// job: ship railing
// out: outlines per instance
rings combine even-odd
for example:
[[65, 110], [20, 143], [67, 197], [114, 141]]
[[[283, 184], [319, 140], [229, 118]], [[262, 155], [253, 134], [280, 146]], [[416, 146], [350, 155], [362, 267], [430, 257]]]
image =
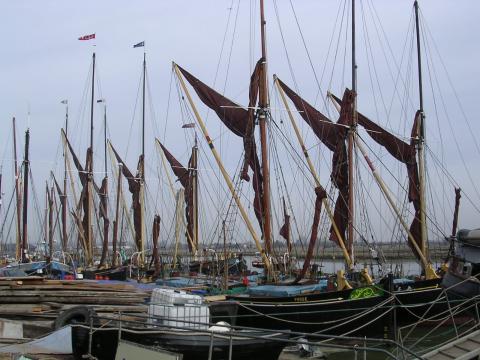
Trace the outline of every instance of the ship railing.
[[[469, 280], [468, 278], [460, 282], [451, 286], [452, 287], [442, 289], [441, 295], [433, 302], [423, 316], [418, 317], [418, 321], [410, 325], [399, 327], [397, 333], [397, 339], [404, 347], [408, 343], [408, 348], [413, 349], [417, 348], [424, 344], [426, 339], [434, 335], [439, 336], [439, 329], [446, 329], [447, 330], [440, 334], [444, 337], [443, 341], [435, 346], [421, 349], [417, 352], [425, 353], [433, 349], [446, 344], [467, 334], [480, 328], [480, 313], [479, 309], [480, 295], [477, 295], [470, 298], [461, 299], [448, 296], [449, 291]], [[445, 302], [447, 309], [443, 311], [431, 314], [430, 310], [439, 302]], [[422, 332], [421, 336], [417, 335]], [[424, 330], [428, 327], [428, 331]]]
[[[168, 332], [192, 332], [209, 336], [210, 340], [208, 360], [211, 360], [216, 339], [229, 339], [229, 359], [233, 358], [233, 343], [238, 336], [249, 339], [268, 339], [277, 342], [281, 342], [288, 346], [307, 346], [313, 349], [319, 347], [353, 352], [355, 360], [363, 355], [364, 360], [371, 354], [376, 354], [389, 359], [421, 359], [423, 358], [400, 343], [390, 339], [304, 333], [287, 330], [277, 330], [237, 326], [225, 324], [199, 322], [188, 320], [163, 318], [166, 320], [174, 320], [178, 324], [174, 326], [167, 326], [149, 321], [153, 317], [141, 314], [132, 315], [119, 312], [109, 316], [90, 315], [89, 325], [75, 324], [73, 326], [89, 329], [89, 353], [84, 357], [93, 358], [91, 353], [93, 334], [98, 331], [109, 331], [114, 330], [118, 331], [118, 340], [122, 339], [122, 333], [143, 334], [164, 334]], [[227, 331], [219, 331], [209, 330], [211, 326], [224, 327]], [[99, 321], [103, 325], [95, 325], [94, 319]], [[283, 338], [273, 337], [283, 335]], [[181, 322], [185, 325], [177, 325]]]

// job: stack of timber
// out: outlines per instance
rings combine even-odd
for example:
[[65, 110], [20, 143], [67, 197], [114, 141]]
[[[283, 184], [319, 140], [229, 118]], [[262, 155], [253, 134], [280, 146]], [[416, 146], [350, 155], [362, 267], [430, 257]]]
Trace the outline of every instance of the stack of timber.
[[[61, 312], [80, 305], [91, 307], [100, 315], [105, 316], [114, 313], [121, 312], [132, 316], [146, 314], [148, 309], [146, 303], [150, 296], [150, 291], [141, 290], [130, 284], [107, 283], [84, 280], [49, 280], [39, 277], [24, 277], [20, 278], [0, 278], [0, 321], [7, 320], [21, 321], [24, 326], [24, 337], [34, 337], [55, 328], [55, 321]], [[30, 336], [25, 336], [26, 331]]]

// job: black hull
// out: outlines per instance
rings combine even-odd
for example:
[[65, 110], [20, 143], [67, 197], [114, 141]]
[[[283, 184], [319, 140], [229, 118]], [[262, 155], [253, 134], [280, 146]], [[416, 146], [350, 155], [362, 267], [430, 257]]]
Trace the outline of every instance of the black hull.
[[[155, 333], [146, 333], [155, 329], [144, 329], [137, 329], [145, 334], [139, 333], [122, 332], [122, 339], [146, 346], [154, 346], [177, 353], [181, 353], [184, 360], [208, 359], [210, 344], [210, 335], [192, 331], [182, 331], [166, 330]], [[232, 338], [232, 359], [237, 360], [276, 360], [287, 343], [281, 341], [288, 338], [289, 334], [275, 334], [266, 336], [266, 332], [251, 332], [250, 334], [259, 337], [254, 339], [242, 336], [237, 333]], [[113, 329], [95, 331], [92, 338], [92, 355], [101, 360], [114, 360], [118, 341], [118, 330]], [[84, 327], [72, 326], [72, 341], [74, 357], [79, 360], [88, 352], [89, 329]], [[229, 335], [216, 334], [214, 338], [212, 359], [218, 360], [229, 359]]]
[[210, 307], [213, 322], [220, 321], [232, 322], [232, 325], [277, 330], [290, 330], [295, 332], [318, 333], [333, 335], [340, 335], [384, 337], [393, 338], [396, 326], [402, 326], [414, 323], [424, 317], [430, 317], [441, 316], [441, 312], [448, 310], [448, 306], [445, 299], [439, 297], [443, 294], [441, 288], [435, 286], [430, 288], [395, 291], [393, 296], [389, 296], [387, 292], [383, 295], [378, 295], [350, 300], [352, 290], [308, 294], [286, 297], [263, 297], [235, 296], [229, 297], [230, 301], [213, 303]]
[[[361, 299], [314, 300], [310, 301], [305, 300], [305, 296], [299, 296], [296, 302], [264, 302], [235, 301], [211, 304], [210, 309], [213, 322], [222, 320], [229, 322], [237, 326], [278, 330], [287, 330], [304, 333], [321, 333], [333, 335], [347, 334], [352, 335], [378, 335], [390, 337], [391, 335], [385, 332], [384, 323], [389, 323], [390, 319], [389, 314], [385, 312], [384, 303], [389, 300], [382, 296], [378, 296]], [[383, 320], [374, 321], [378, 318]]]

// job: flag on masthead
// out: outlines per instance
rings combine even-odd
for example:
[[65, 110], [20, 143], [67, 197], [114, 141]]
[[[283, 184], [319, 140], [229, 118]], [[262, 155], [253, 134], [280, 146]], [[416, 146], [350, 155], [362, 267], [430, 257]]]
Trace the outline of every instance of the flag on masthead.
[[78, 40], [88, 40], [95, 39], [95, 32], [94, 34], [86, 35], [79, 37]]

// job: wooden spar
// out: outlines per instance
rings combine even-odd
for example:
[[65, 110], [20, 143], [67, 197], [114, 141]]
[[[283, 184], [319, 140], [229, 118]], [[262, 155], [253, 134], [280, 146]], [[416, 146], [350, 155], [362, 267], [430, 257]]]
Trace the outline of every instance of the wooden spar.
[[348, 183], [349, 187], [348, 202], [348, 229], [347, 246], [352, 262], [354, 262], [354, 238], [355, 216], [355, 208], [354, 185], [355, 178], [354, 177], [355, 172], [354, 155], [354, 147], [356, 140], [357, 112], [356, 114], [357, 94], [357, 76], [356, 53], [355, 18], [355, 0], [352, 0], [352, 88], [354, 96], [353, 105], [352, 120], [350, 128], [348, 132]]
[[453, 218], [452, 227], [451, 238], [453, 238], [456, 236], [458, 220], [459, 210], [461, 194], [461, 189], [459, 188], [455, 188], [455, 195], [456, 193], [455, 200], [455, 205]]
[[229, 272], [227, 256], [226, 241], [226, 224], [225, 220], [222, 221], [223, 239], [224, 261], [224, 289], [225, 291], [228, 290], [228, 278]]
[[391, 195], [388, 189], [381, 178], [373, 164], [369, 158], [363, 146], [357, 138], [356, 141], [356, 145], [362, 154], [366, 161], [377, 183], [382, 191], [388, 202], [390, 206], [395, 213], [401, 224], [407, 233], [409, 239], [418, 254], [425, 272], [426, 279], [438, 278], [429, 260], [425, 257], [410, 231], [409, 227], [403, 219], [401, 215], [400, 211], [395, 204]]
[[[100, 194], [100, 206], [103, 213], [103, 238], [101, 258], [99, 264], [99, 268], [104, 267], [106, 260], [108, 252], [108, 236], [109, 230], [108, 207], [108, 177], [107, 154], [107, 123], [106, 102], [104, 98], [96, 102], [102, 102], [104, 109], [104, 171], [105, 175], [104, 180], [102, 180], [102, 184], [101, 189], [105, 192]], [[105, 186], [102, 185], [105, 180]]]
[[47, 192], [48, 206], [48, 239], [49, 251], [48, 256], [51, 262], [53, 260], [54, 236], [54, 227], [53, 220], [54, 210], [53, 206], [54, 190], [53, 183], [51, 189], [49, 192], [48, 185], [47, 183], [47, 189], [46, 187]]
[[2, 202], [2, 171], [3, 173], [2, 165], [0, 165], [0, 212], [1, 214]]
[[184, 191], [185, 190], [181, 189], [177, 191], [175, 199], [176, 200], [175, 221], [175, 248], [173, 260], [172, 265], [172, 269], [175, 269], [177, 262], [178, 250], [179, 246], [180, 232], [180, 228], [183, 223], [183, 216], [184, 210], [183, 206], [184, 202]]
[[192, 169], [188, 169], [191, 171], [191, 176], [192, 182], [191, 186], [193, 187], [193, 213], [194, 211], [193, 218], [193, 241], [194, 246], [192, 249], [195, 257], [197, 255], [199, 239], [198, 214], [198, 154], [198, 150], [196, 132], [195, 135], [195, 144], [192, 150]]
[[260, 0], [261, 41], [262, 55], [263, 60], [260, 79], [259, 94], [259, 113], [258, 118], [260, 130], [261, 153], [262, 161], [263, 190], [262, 203], [263, 230], [265, 249], [269, 255], [272, 251], [271, 220], [270, 209], [270, 178], [268, 158], [267, 135], [266, 125], [268, 109], [268, 92], [267, 75], [266, 56], [265, 25], [266, 25], [264, 13], [264, 0]]
[[[145, 248], [145, 225], [144, 221], [145, 217], [145, 189], [144, 184], [142, 181], [140, 184], [140, 201], [141, 231], [141, 245], [139, 251], [140, 251], [139, 258], [139, 264], [144, 264], [145, 262], [145, 258], [144, 254]], [[143, 168], [143, 163], [142, 166]]]
[[[45, 185], [45, 199], [44, 218], [44, 219], [43, 240], [45, 245], [45, 252], [47, 246], [49, 237], [48, 236], [48, 230], [49, 224], [48, 219], [49, 199], [49, 194], [48, 183], [46, 180]], [[47, 255], [46, 252], [45, 255]]]
[[[67, 167], [66, 150], [64, 147], [63, 151], [64, 161], [64, 174], [63, 189], [63, 193], [61, 197], [62, 221], [62, 251], [66, 252], [68, 243], [67, 222]], [[65, 135], [68, 136], [68, 102], [66, 102], [65, 125]]]
[[[278, 78], [274, 75], [274, 83], [276, 84], [283, 102], [285, 106], [291, 123], [294, 129], [296, 136], [308, 165], [310, 171], [317, 187], [321, 185], [319, 177], [312, 162], [304, 143], [298, 127], [289, 106], [283, 90], [278, 82]], [[329, 203], [327, 199], [323, 199], [322, 202], [323, 205], [326, 210], [336, 235], [337, 235], [338, 241], [349, 270], [353, 269], [354, 265], [350, 256], [349, 252], [347, 251], [343, 237], [340, 232], [336, 223], [334, 220], [333, 213]]]
[[20, 183], [20, 176], [18, 168], [17, 152], [16, 135], [16, 122], [14, 116], [12, 120], [13, 128], [13, 148], [14, 162], [15, 182], [16, 204], [17, 225], [16, 238], [16, 260], [20, 262], [22, 258], [21, 251], [21, 206]]
[[112, 245], [113, 258], [112, 259], [112, 266], [115, 267], [117, 266], [117, 244], [118, 230], [119, 212], [120, 202], [121, 190], [122, 168], [121, 170], [122, 165], [121, 162], [118, 166], [117, 187], [116, 199], [115, 216], [115, 220], [113, 224]]
[[426, 178], [424, 145], [425, 141], [425, 128], [424, 123], [425, 117], [423, 105], [423, 94], [422, 71], [421, 55], [420, 36], [418, 5], [418, 1], [414, 1], [416, 33], [417, 56], [418, 74], [419, 98], [420, 123], [418, 124], [419, 128], [419, 138], [417, 142], [418, 161], [419, 169], [420, 214], [421, 232], [421, 249], [424, 256], [428, 259], [428, 250], [427, 243], [428, 239], [426, 218], [426, 203], [425, 184]]
[[145, 95], [146, 73], [146, 54], [144, 51], [143, 62], [143, 79], [142, 102], [142, 160], [140, 166], [140, 202], [141, 210], [140, 208], [141, 226], [141, 244], [139, 258], [139, 263], [144, 264], [145, 260], [144, 256], [145, 246], [146, 231], [145, 230]]
[[104, 107], [104, 169], [105, 177], [108, 177], [107, 155], [107, 116], [106, 103], [105, 99], [102, 99], [101, 102], [103, 103]]
[[90, 126], [90, 148], [91, 156], [90, 163], [85, 165], [89, 167], [85, 169], [87, 172], [87, 202], [88, 206], [87, 215], [86, 244], [87, 245], [86, 258], [87, 266], [93, 266], [93, 223], [92, 221], [94, 204], [93, 201], [93, 191], [94, 193], [93, 184], [93, 137], [94, 125], [93, 121], [94, 113], [94, 106], [95, 72], [95, 62], [96, 56], [94, 51], [92, 58], [92, 76], [91, 99]]
[[28, 244], [28, 191], [29, 169], [29, 148], [30, 134], [28, 128], [25, 135], [25, 151], [23, 164], [24, 170], [23, 205], [23, 213], [22, 220], [23, 224], [22, 245], [21, 247], [22, 251], [22, 257], [21, 255], [22, 262], [27, 262]]
[[225, 169], [218, 153], [209, 135], [205, 125], [197, 109], [181, 75], [180, 71], [175, 63], [173, 63], [174, 70], [186, 95], [195, 117], [214, 157], [222, 175], [224, 178], [244, 221], [251, 235], [255, 242], [257, 249], [260, 253], [269, 275], [273, 275], [273, 269], [270, 261], [262, 247], [260, 240], [252, 224], [249, 219], [247, 214], [235, 190], [233, 183]]
[[145, 94], [146, 74], [146, 54], [144, 51], [143, 64], [143, 79], [142, 100], [142, 154], [144, 157], [145, 153]]

